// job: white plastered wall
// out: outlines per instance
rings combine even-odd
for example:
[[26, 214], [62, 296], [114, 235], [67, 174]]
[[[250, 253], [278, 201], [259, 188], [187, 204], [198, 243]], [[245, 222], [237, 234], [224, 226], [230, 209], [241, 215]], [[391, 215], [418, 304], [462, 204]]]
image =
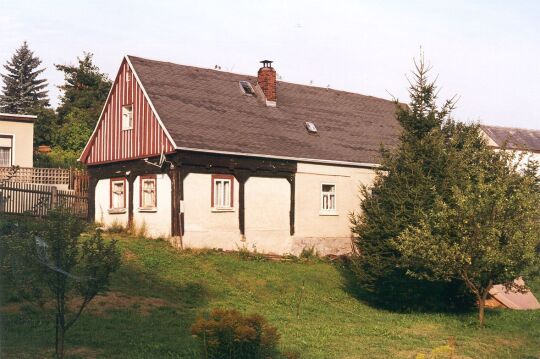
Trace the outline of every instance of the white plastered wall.
[[185, 178], [183, 183], [184, 193], [183, 210], [184, 208], [184, 227], [183, 246], [189, 248], [220, 248], [226, 250], [236, 250], [244, 245], [239, 230], [239, 216], [238, 212], [239, 204], [238, 198], [239, 192], [239, 184], [235, 178], [233, 186], [233, 209], [230, 211], [216, 211], [212, 209], [211, 200], [212, 176], [208, 174], [189, 173]]
[[245, 244], [248, 250], [264, 253], [285, 254], [291, 252], [292, 239], [290, 236], [290, 222], [289, 218], [290, 206], [290, 184], [285, 178], [250, 177], [245, 184]]
[[12, 165], [23, 167], [33, 167], [33, 144], [34, 122], [10, 121], [0, 120], [0, 135], [6, 135], [13, 136], [13, 142]]
[[128, 220], [128, 193], [129, 189], [126, 181], [125, 195], [126, 197], [126, 208], [124, 213], [110, 213], [110, 179], [102, 179], [97, 182], [95, 190], [95, 221], [107, 227], [115, 225], [127, 226]]
[[[295, 231], [294, 242], [291, 250], [292, 254], [299, 254], [303, 248], [314, 247], [317, 252], [322, 255], [329, 254], [342, 254], [351, 252], [351, 226], [349, 217], [351, 213], [358, 213], [360, 206], [360, 185], [372, 185], [376, 174], [375, 170], [363, 168], [298, 163], [298, 170], [296, 176], [295, 209]], [[332, 215], [326, 215], [321, 210], [321, 184], [336, 184], [336, 213]]]
[[136, 230], [142, 232], [143, 228], [145, 236], [152, 238], [165, 238], [171, 236], [171, 182], [168, 174], [156, 174], [156, 198], [157, 206], [155, 210], [144, 210], [140, 208], [141, 204], [140, 198], [141, 178], [137, 177], [133, 185], [134, 193], [133, 202], [134, 200], [133, 221]]

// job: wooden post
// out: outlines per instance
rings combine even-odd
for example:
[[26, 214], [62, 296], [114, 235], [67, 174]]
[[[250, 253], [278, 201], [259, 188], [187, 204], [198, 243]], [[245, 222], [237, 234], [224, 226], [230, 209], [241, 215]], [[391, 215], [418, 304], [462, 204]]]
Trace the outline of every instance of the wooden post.
[[245, 237], [245, 183], [249, 177], [245, 174], [236, 174], [235, 176], [239, 183], [239, 230], [243, 240]]
[[55, 186], [51, 187], [51, 203], [50, 207], [51, 209], [55, 209], [58, 205], [58, 193], [57, 188], [58, 187]]
[[98, 180], [95, 176], [88, 173], [88, 199], [87, 220], [89, 222], [94, 222], [95, 220], [95, 191]]
[[128, 222], [127, 227], [130, 231], [132, 230], [134, 225], [133, 221], [134, 213], [134, 183], [136, 176], [131, 173], [127, 176], [128, 188]]
[[175, 167], [170, 169], [168, 173], [171, 180], [171, 238], [178, 238], [178, 242], [173, 244], [179, 248], [183, 248], [183, 242], [182, 238], [183, 234], [183, 215], [181, 212], [181, 202], [183, 198], [183, 179], [181, 170], [179, 164]]
[[290, 235], [293, 236], [295, 232], [295, 174], [292, 174], [286, 178], [289, 181], [290, 185], [290, 211], [289, 215], [290, 223]]

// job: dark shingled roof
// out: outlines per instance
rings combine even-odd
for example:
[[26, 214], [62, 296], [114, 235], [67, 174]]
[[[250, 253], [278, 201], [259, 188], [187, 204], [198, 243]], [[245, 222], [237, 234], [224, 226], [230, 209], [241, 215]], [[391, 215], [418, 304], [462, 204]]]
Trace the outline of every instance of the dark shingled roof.
[[[277, 81], [277, 107], [268, 107], [255, 97], [244, 95], [238, 81], [247, 80], [255, 87], [257, 81], [256, 77], [151, 60], [128, 56], [133, 66], [163, 123], [178, 147], [185, 148], [266, 156], [362, 163], [378, 163], [380, 159], [379, 151], [381, 143], [390, 147], [397, 144], [400, 128], [395, 118], [396, 107], [393, 102], [378, 98], [340, 91]], [[319, 134], [309, 134], [305, 127], [305, 121], [315, 122]]]
[[495, 126], [482, 125], [481, 127], [486, 134], [488, 136], [500, 147], [506, 145], [506, 148], [517, 150], [525, 150], [529, 151], [540, 152], [540, 130]]

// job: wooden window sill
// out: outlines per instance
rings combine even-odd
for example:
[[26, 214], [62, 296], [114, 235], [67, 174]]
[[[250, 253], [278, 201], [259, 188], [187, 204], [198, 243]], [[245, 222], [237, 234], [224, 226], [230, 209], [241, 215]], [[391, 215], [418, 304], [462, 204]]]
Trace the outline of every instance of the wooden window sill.
[[336, 211], [320, 211], [319, 214], [321, 216], [339, 216], [339, 213]]
[[138, 208], [139, 213], [140, 212], [144, 212], [142, 213], [146, 212], [153, 213], [157, 212], [157, 208]]
[[127, 212], [127, 209], [125, 208], [111, 208], [113, 209], [108, 209], [108, 213], [111, 214], [123, 214]]
[[233, 212], [235, 211], [234, 208], [213, 208], [212, 207], [211, 212], [215, 213], [224, 212]]

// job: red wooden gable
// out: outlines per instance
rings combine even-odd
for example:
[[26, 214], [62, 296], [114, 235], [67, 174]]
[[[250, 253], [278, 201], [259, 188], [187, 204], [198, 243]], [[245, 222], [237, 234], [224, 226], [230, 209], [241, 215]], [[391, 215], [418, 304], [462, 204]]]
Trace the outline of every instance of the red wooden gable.
[[[102, 113], [96, 127], [85, 148], [80, 158], [83, 163], [90, 165], [130, 160], [140, 158], [158, 156], [162, 153], [170, 153], [175, 151], [175, 147], [150, 103], [138, 79], [126, 59], [124, 59], [106, 102]], [[126, 130], [122, 130], [122, 107], [126, 105], [133, 105], [133, 128]]]

